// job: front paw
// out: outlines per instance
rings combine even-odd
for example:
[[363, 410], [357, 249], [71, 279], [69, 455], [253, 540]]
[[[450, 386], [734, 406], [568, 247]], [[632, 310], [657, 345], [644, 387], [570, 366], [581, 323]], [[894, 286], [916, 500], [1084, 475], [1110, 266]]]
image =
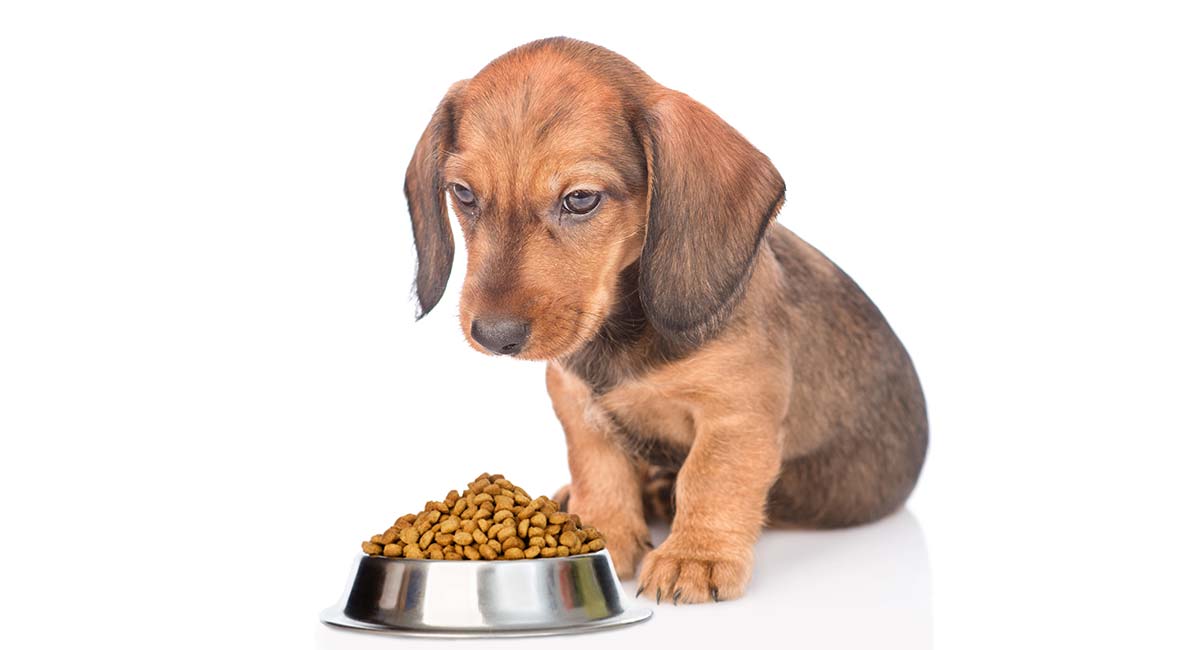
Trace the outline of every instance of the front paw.
[[619, 578], [623, 580], [633, 578], [637, 567], [648, 551], [652, 548], [647, 531], [628, 530], [617, 527], [597, 525], [596, 528], [603, 533], [606, 547], [611, 557]]
[[648, 550], [652, 549], [646, 524], [638, 515], [620, 511], [610, 512], [596, 508], [587, 500], [571, 494], [570, 485], [562, 487], [556, 494], [555, 499], [564, 510], [578, 515], [585, 525], [593, 526], [602, 533], [605, 543], [619, 578], [623, 580], [633, 578], [638, 565]]
[[639, 594], [645, 592], [660, 602], [665, 598], [675, 603], [696, 603], [735, 599], [742, 595], [750, 578], [753, 562], [753, 547], [740, 542], [732, 543], [715, 533], [692, 533], [678, 531], [672, 533], [660, 547], [647, 555], [640, 576]]

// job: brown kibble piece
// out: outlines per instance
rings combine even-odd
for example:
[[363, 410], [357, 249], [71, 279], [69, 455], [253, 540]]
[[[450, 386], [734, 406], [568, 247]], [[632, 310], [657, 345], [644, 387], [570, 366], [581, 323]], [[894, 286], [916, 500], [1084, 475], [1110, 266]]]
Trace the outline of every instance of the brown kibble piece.
[[514, 519], [515, 515], [510, 510], [504, 509], [495, 512], [492, 519], [496, 522], [501, 522], [506, 521], [510, 519]]
[[465, 546], [474, 542], [472, 534], [460, 530], [452, 536], [454, 543]]
[[498, 556], [498, 552], [494, 548], [486, 544], [479, 547], [479, 554], [484, 558], [488, 560], [495, 560]]
[[593, 552], [601, 550], [605, 548], [605, 541], [602, 539], [595, 539], [587, 543], [587, 548], [589, 552]]
[[524, 559], [525, 557], [524, 552], [520, 549], [516, 547], [507, 549], [504, 553], [504, 559], [510, 560], [519, 559]]
[[387, 557], [400, 557], [403, 553], [403, 547], [398, 544], [391, 543], [383, 547], [383, 555]]
[[367, 541], [362, 542], [362, 550], [369, 555], [378, 555], [382, 553], [383, 548], [378, 544], [373, 542]]
[[510, 548], [519, 548], [523, 549], [526, 546], [523, 540], [517, 537], [510, 537], [502, 542], [501, 550], [507, 551]]
[[404, 547], [404, 557], [410, 559], [423, 559], [424, 554], [419, 546], [415, 544], [409, 544]]
[[464, 546], [463, 551], [463, 556], [468, 560], [479, 560], [481, 556], [480, 550], [473, 546]]

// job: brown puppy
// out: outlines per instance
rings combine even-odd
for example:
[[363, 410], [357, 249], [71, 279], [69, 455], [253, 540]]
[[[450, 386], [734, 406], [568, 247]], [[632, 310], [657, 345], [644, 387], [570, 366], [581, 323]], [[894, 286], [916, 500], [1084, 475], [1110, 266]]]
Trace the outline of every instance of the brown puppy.
[[416, 292], [422, 315], [440, 301], [455, 252], [445, 199], [452, 196], [468, 249], [468, 268], [460, 305], [460, 324], [475, 348], [487, 352], [548, 361], [547, 386], [566, 435], [571, 476], [570, 509], [605, 531], [618, 572], [630, 577], [649, 546], [642, 498], [649, 471], [675, 476], [672, 533], [642, 564], [641, 588], [683, 603], [742, 595], [751, 573], [753, 546], [763, 524], [818, 527], [846, 526], [872, 521], [900, 507], [916, 483], [926, 453], [927, 425], [923, 395], [909, 357], [881, 314], [850, 278], [813, 248], [773, 221], [784, 199], [784, 182], [770, 160], [712, 112], [682, 93], [662, 87], [625, 58], [592, 44], [561, 38], [533, 42], [501, 56], [472, 78], [452, 85], [418, 143], [405, 182], [418, 254]]

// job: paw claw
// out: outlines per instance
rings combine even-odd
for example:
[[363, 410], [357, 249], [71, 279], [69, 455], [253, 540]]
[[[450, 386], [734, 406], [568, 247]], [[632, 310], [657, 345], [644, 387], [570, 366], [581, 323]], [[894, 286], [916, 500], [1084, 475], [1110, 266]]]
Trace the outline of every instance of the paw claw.
[[661, 604], [664, 594], [675, 604], [711, 602], [721, 602], [740, 597], [749, 581], [752, 565], [752, 552], [721, 552], [704, 548], [703, 544], [691, 539], [672, 537], [648, 555], [642, 567], [639, 583], [647, 592], [655, 591], [655, 602]]
[[645, 589], [645, 585], [639, 585], [638, 589], [637, 589], [635, 594], [635, 598], [639, 597], [643, 593]]

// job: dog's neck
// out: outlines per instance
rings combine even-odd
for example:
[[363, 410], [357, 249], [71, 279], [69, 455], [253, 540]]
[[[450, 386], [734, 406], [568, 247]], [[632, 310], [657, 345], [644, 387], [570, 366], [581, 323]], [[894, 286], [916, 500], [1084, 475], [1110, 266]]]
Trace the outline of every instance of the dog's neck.
[[593, 337], [574, 352], [560, 360], [563, 367], [583, 379], [597, 395], [607, 392], [622, 381], [639, 375], [657, 365], [682, 357], [686, 352], [659, 335], [645, 316], [638, 288], [638, 262], [634, 263], [622, 271], [619, 277], [617, 291], [618, 299], [604, 322]]

